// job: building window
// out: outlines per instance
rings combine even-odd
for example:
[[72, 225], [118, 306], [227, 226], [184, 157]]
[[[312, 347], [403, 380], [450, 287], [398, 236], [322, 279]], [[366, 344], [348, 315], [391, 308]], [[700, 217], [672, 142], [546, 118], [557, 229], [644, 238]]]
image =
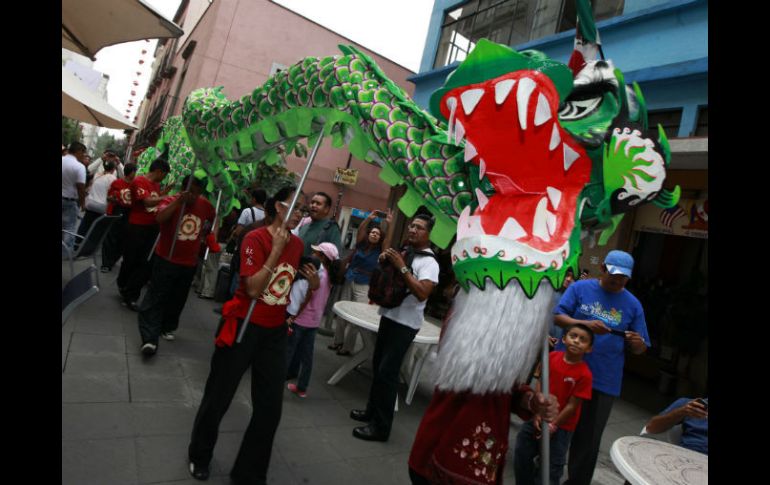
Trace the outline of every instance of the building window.
[[646, 137], [656, 140], [658, 139], [658, 123], [662, 126], [666, 134], [669, 139], [678, 137], [679, 129], [681, 122], [683, 109], [676, 109], [652, 111], [648, 113], [648, 129], [646, 135]]
[[[560, 32], [575, 29], [576, 13], [573, 0], [472, 0], [445, 13], [439, 45], [433, 68], [438, 68], [464, 59], [480, 38], [486, 38], [497, 43], [512, 46]], [[624, 0], [594, 0], [592, 4], [596, 21], [621, 15], [624, 7]]]
[[699, 109], [697, 123], [695, 131], [694, 136], [699, 136], [708, 137], [708, 106], [701, 106]]

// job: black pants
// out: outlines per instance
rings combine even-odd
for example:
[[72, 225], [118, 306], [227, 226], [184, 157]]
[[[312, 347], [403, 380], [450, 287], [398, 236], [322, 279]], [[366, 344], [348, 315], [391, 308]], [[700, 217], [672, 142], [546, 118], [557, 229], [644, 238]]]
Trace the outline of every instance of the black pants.
[[178, 328], [180, 315], [185, 305], [195, 270], [195, 266], [183, 266], [172, 263], [161, 257], [153, 255], [152, 274], [147, 291], [139, 307], [138, 320], [142, 343], [150, 343], [157, 344], [161, 332], [173, 332]]
[[275, 432], [281, 417], [284, 385], [286, 373], [287, 328], [285, 324], [275, 328], [266, 328], [249, 323], [241, 344], [234, 343], [232, 347], [217, 347], [212, 357], [211, 367], [199, 409], [195, 420], [188, 452], [190, 461], [203, 466], [211, 461], [220, 423], [228, 409], [244, 372], [251, 367], [251, 388], [252, 414], [230, 476], [245, 483], [265, 484]]
[[418, 331], [396, 322], [382, 315], [380, 322], [373, 358], [373, 372], [374, 376], [366, 409], [367, 414], [372, 415], [372, 423], [379, 432], [389, 435], [392, 424], [399, 380], [399, 372], [404, 357]]
[[116, 220], [112, 225], [104, 240], [102, 248], [102, 266], [111, 269], [118, 260], [123, 254], [125, 231], [129, 211], [119, 206], [114, 209], [113, 215], [121, 215], [121, 219]]
[[125, 233], [124, 260], [117, 279], [117, 285], [126, 301], [137, 301], [142, 288], [150, 278], [151, 272], [151, 263], [148, 258], [159, 230], [157, 225], [145, 225], [127, 224]]
[[569, 451], [568, 466], [568, 479], [564, 485], [590, 485], [597, 460], [602, 435], [611, 411], [615, 397], [593, 389], [591, 400], [583, 401], [580, 418], [572, 437]]

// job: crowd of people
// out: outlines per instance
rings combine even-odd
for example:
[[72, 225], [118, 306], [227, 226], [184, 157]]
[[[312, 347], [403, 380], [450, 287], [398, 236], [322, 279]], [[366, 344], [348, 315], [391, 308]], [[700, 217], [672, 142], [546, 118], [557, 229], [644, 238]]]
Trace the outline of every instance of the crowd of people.
[[[392, 213], [373, 210], [358, 228], [355, 246], [345, 255], [339, 226], [332, 217], [332, 198], [323, 191], [307, 196], [288, 185], [269, 197], [263, 189], [250, 190], [248, 207], [218, 223], [214, 207], [202, 195], [204, 182], [188, 175], [182, 182], [182, 190], [170, 197], [161, 184], [171, 169], [165, 159], [157, 158], [141, 176], [133, 163], [123, 164], [114, 152], [106, 149], [101, 158], [86, 166], [86, 147], [74, 141], [62, 155], [62, 242], [72, 251], [76, 233], [84, 237], [101, 214], [121, 216], [103, 239], [101, 272], [110, 272], [122, 256], [117, 284], [124, 305], [136, 313], [142, 353], [149, 360], [157, 353], [160, 340], [173, 341], [197, 268], [200, 273], [199, 295], [209, 297], [218, 266], [200, 256], [205, 248], [216, 263], [224, 245], [232, 252], [230, 292], [221, 308], [209, 374], [193, 426], [188, 451], [190, 475], [206, 481], [221, 422], [247, 369], [251, 369], [252, 414], [230, 475], [234, 483], [265, 483], [273, 442], [281, 415], [285, 387], [302, 399], [308, 395], [316, 336], [334, 285], [341, 286], [340, 299], [379, 304], [380, 321], [372, 363], [373, 378], [365, 408], [351, 410], [350, 418], [364, 424], [351, 429], [355, 439], [388, 442], [392, 427], [401, 364], [424, 320], [425, 303], [439, 282], [439, 263], [428, 239], [435, 220], [420, 212], [408, 222], [405, 243], [392, 248]], [[576, 281], [570, 270], [555, 297], [551, 333], [556, 348], [549, 355], [549, 397], [542, 394], [540, 385], [515, 387], [511, 410], [528, 420], [517, 435], [513, 460], [517, 484], [536, 483], [539, 441], [544, 433], [550, 433], [550, 483], [558, 484], [566, 464], [568, 484], [591, 484], [602, 434], [622, 382], [625, 353], [643, 354], [650, 345], [643, 309], [639, 301], [625, 288], [632, 275], [634, 260], [627, 252], [609, 251], [596, 280], [583, 273]], [[647, 430], [657, 434], [681, 423], [684, 429], [682, 445], [707, 454], [707, 399], [680, 399], [648, 423]], [[358, 331], [338, 318], [330, 349], [345, 357], [355, 351]], [[410, 460], [410, 476], [414, 484], [430, 482]], [[78, 211], [84, 213], [78, 229]]]

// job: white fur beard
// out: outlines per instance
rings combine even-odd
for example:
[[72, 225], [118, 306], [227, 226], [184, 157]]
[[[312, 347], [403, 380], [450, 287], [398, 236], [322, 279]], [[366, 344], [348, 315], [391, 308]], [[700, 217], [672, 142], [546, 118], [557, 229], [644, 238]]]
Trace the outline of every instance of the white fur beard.
[[468, 391], [477, 394], [500, 392], [511, 392], [515, 382], [523, 382], [528, 376], [542, 348], [552, 316], [553, 288], [544, 278], [534, 297], [530, 301], [517, 282], [511, 281], [502, 291], [490, 283], [483, 291], [471, 285], [469, 292], [460, 291], [456, 298], [439, 347], [436, 386], [443, 391], [461, 392]]

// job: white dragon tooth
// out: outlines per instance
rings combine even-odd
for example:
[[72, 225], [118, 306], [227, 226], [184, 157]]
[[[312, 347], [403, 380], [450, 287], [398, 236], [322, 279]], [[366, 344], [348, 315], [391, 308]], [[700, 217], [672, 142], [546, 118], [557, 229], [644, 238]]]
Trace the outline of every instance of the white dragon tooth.
[[547, 100], [541, 92], [538, 97], [538, 103], [536, 109], [534, 122], [535, 126], [539, 126], [549, 120], [552, 116], [550, 108]]
[[557, 219], [556, 215], [546, 210], [546, 224], [549, 235], [554, 235], [556, 229], [557, 223]]
[[478, 188], [476, 188], [475, 191], [479, 204], [480, 209], [484, 209], [487, 204], [488, 204], [489, 200], [487, 196]]
[[532, 234], [548, 242], [550, 241], [550, 234], [547, 221], [549, 212], [548, 213], [547, 207], [548, 199], [544, 196], [538, 203], [533, 221]]
[[558, 124], [554, 123], [551, 137], [549, 145], [549, 150], [552, 151], [558, 147], [561, 141], [558, 129]]
[[527, 115], [530, 96], [536, 86], [535, 82], [529, 78], [525, 77], [520, 80], [517, 92], [518, 118], [522, 130], [526, 130], [527, 126]]
[[495, 100], [497, 105], [502, 104], [506, 99], [515, 84], [515, 80], [507, 79], [497, 83], [495, 86]]
[[458, 145], [464, 140], [465, 136], [465, 132], [464, 127], [458, 119], [455, 124], [455, 145]]
[[471, 140], [466, 140], [465, 147], [464, 158], [466, 162], [470, 161], [471, 160], [477, 155], [477, 151], [475, 147], [470, 141]]
[[452, 131], [454, 127], [455, 113], [456, 115], [457, 100], [453, 97], [449, 97], [446, 102], [447, 106], [450, 110], [450, 114], [448, 122], [448, 138], [450, 141], [453, 137]]
[[467, 231], [467, 236], [469, 237], [477, 235], [484, 235], [485, 233], [481, 224], [481, 216], [469, 216], [469, 223]]
[[548, 186], [546, 189], [549, 198], [554, 209], [558, 209], [559, 204], [561, 199], [562, 193], [561, 191], [553, 187]]
[[565, 143], [563, 144], [564, 162], [564, 171], [568, 171], [574, 162], [579, 158], [579, 154], [573, 149]]
[[457, 224], [457, 240], [462, 239], [466, 236], [468, 227], [469, 225], [468, 220], [470, 216], [470, 204], [464, 208], [459, 217]]
[[464, 111], [466, 116], [471, 114], [484, 94], [484, 89], [472, 89], [464, 92], [460, 95]]
[[522, 227], [514, 217], [508, 217], [505, 223], [497, 236], [508, 238], [506, 239], [516, 240], [527, 235], [526, 231]]
[[480, 182], [483, 178], [486, 172], [486, 165], [483, 159], [479, 159], [479, 180]]

